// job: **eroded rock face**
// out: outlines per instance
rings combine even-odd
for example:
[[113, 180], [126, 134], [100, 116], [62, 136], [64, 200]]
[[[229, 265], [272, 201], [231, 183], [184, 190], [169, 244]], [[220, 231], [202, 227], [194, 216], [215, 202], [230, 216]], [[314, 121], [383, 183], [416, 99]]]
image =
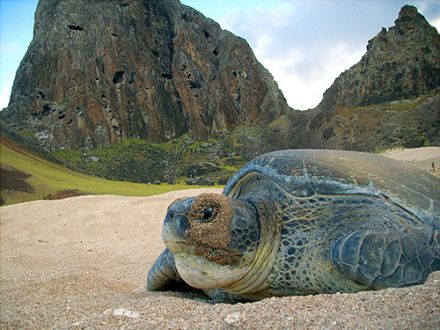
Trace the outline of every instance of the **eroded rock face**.
[[191, 8], [180, 4], [177, 0], [76, 0], [40, 0], [37, 10], [34, 37], [16, 75], [9, 106], [1, 115], [12, 126], [33, 131], [46, 149], [104, 147], [130, 137], [162, 141], [190, 132], [197, 138], [228, 135], [238, 124], [264, 125], [268, 132], [258, 140], [252, 135], [243, 143], [242, 154], [250, 159], [264, 151], [289, 148], [329, 148], [371, 151], [376, 149], [402, 145], [407, 146], [440, 145], [440, 35], [413, 6], [403, 6], [393, 27], [383, 30], [368, 43], [367, 50], [361, 61], [340, 75], [326, 92], [320, 105], [313, 110], [301, 112], [290, 109], [269, 72], [257, 61], [245, 40], [221, 29], [219, 25]]
[[402, 7], [394, 26], [388, 29], [383, 28], [379, 34], [368, 42], [367, 51], [361, 61], [340, 75], [326, 92], [320, 105], [308, 114], [312, 117], [304, 134], [309, 147], [333, 148], [370, 151], [380, 148], [399, 146], [417, 147], [425, 144], [440, 145], [440, 36], [435, 28], [430, 25], [414, 6], [407, 6]]
[[9, 106], [1, 115], [13, 126], [33, 131], [47, 149], [87, 147], [103, 147], [130, 137], [143, 138], [152, 141], [162, 141], [190, 131], [198, 138], [205, 138], [215, 131], [228, 131], [240, 124], [266, 124], [282, 115], [288, 108], [286, 101], [269, 72], [256, 60], [246, 41], [221, 28], [218, 24], [189, 7], [182, 5], [176, 0], [116, 0], [112, 1], [84, 0], [40, 0], [35, 17], [34, 37], [16, 75]]
[[345, 72], [335, 81], [336, 89], [335, 101], [338, 105], [365, 106], [414, 97], [421, 95], [440, 86], [440, 37], [435, 28], [430, 25], [415, 7], [407, 5], [402, 8], [394, 26], [388, 29], [382, 28], [381, 32], [368, 42], [366, 54], [362, 57], [361, 61]]

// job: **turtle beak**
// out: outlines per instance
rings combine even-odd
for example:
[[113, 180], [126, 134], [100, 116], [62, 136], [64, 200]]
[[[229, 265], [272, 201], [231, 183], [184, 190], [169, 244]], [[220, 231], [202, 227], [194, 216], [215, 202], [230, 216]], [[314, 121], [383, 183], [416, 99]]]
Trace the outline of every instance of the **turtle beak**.
[[177, 202], [170, 206], [170, 207], [165, 218], [162, 230], [162, 238], [165, 244], [172, 250], [173, 249], [169, 246], [175, 243], [184, 242], [185, 240], [185, 232], [190, 228], [187, 216], [191, 206], [196, 198], [192, 197]]

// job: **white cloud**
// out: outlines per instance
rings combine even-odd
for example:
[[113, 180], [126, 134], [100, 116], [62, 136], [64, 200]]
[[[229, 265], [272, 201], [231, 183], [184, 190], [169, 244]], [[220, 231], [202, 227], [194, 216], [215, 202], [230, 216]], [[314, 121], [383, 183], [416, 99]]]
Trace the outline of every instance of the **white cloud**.
[[272, 43], [271, 39], [269, 35], [264, 34], [260, 36], [259, 36], [256, 41], [256, 47], [254, 47], [254, 53], [257, 54], [264, 53], [270, 47]]
[[440, 33], [440, 16], [437, 17], [431, 20], [430, 24], [431, 22], [431, 26], [432, 25], [436, 28], [439, 33]]
[[347, 43], [341, 42], [334, 47], [329, 50], [329, 57], [324, 63], [327, 68], [330, 75], [338, 75], [345, 70], [349, 69], [349, 68], [360, 60], [365, 51], [364, 49], [352, 49]]
[[252, 11], [244, 13], [234, 13], [225, 18], [222, 23], [226, 28], [247, 39], [259, 61], [271, 72], [291, 107], [302, 110], [315, 107], [321, 100], [326, 89], [330, 87], [339, 74], [359, 61], [365, 50], [366, 39], [360, 47], [358, 42], [346, 41], [338, 33], [330, 34], [326, 30], [314, 31], [302, 21], [298, 22], [298, 17], [292, 7], [288, 8], [282, 6], [266, 12]]
[[306, 109], [316, 107], [321, 100], [323, 93], [342, 72], [360, 60], [364, 50], [354, 49], [350, 49], [348, 45], [344, 43], [340, 43], [322, 53], [322, 60], [314, 67], [310, 67], [306, 74], [298, 72], [302, 65], [307, 54], [303, 53], [297, 49], [290, 49], [288, 53], [273, 55], [271, 57], [259, 55], [265, 53], [264, 50], [258, 49], [255, 51], [256, 55], [262, 63], [273, 75], [288, 102], [293, 108], [300, 109]]

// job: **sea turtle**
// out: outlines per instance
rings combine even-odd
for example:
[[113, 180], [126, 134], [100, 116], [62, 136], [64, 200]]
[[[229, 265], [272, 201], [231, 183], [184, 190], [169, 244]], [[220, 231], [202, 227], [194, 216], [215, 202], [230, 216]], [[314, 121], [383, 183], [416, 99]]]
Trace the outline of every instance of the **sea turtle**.
[[322, 293], [346, 292], [406, 286], [424, 282], [429, 273], [440, 269], [440, 180], [434, 176], [400, 161], [369, 153], [329, 150], [285, 150], [266, 154], [252, 160], [234, 175], [227, 184], [222, 194], [205, 194], [176, 201], [170, 205], [164, 222], [162, 234], [166, 247], [147, 275], [147, 289], [154, 291], [189, 286], [204, 290], [210, 297], [228, 300], [257, 300], [265, 297]]

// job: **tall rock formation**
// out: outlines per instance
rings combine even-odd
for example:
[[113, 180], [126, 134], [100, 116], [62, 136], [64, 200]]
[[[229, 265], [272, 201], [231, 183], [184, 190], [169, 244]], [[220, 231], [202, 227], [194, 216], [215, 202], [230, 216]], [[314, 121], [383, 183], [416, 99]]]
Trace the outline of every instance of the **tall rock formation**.
[[360, 150], [373, 150], [377, 148], [402, 145], [409, 146], [420, 146], [424, 144], [440, 144], [440, 35], [413, 6], [405, 5], [401, 10], [394, 26], [388, 29], [383, 28], [381, 32], [368, 42], [367, 52], [358, 63], [340, 75], [326, 92], [320, 105], [309, 114], [312, 118], [302, 141], [307, 141], [308, 146]]
[[34, 37], [17, 72], [9, 105], [2, 113], [2, 117], [15, 128], [33, 131], [47, 149], [87, 147], [103, 147], [130, 137], [144, 138], [153, 141], [162, 141], [190, 131], [197, 137], [206, 138], [212, 132], [232, 129], [239, 124], [266, 124], [284, 114], [288, 108], [286, 101], [269, 72], [258, 62], [246, 41], [221, 28], [218, 24], [176, 0], [40, 0], [35, 15]]

